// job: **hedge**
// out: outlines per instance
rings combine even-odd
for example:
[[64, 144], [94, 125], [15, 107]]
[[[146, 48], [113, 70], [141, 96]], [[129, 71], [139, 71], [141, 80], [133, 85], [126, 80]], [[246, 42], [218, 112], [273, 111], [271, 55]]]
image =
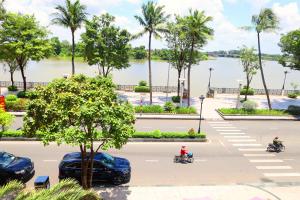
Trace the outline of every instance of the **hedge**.
[[240, 95], [246, 95], [246, 92], [247, 94], [248, 95], [254, 95], [254, 90], [251, 88], [248, 89], [248, 94], [246, 90], [245, 88], [240, 91]]
[[175, 111], [177, 114], [197, 114], [197, 111], [195, 107], [177, 107]]
[[248, 110], [244, 109], [226, 108], [222, 108], [218, 111], [225, 115], [254, 115], [271, 116], [285, 116], [289, 114], [286, 110], [276, 110], [260, 109]]
[[180, 96], [172, 96], [172, 101], [175, 103], [180, 103]]
[[171, 103], [167, 102], [168, 104], [163, 107], [159, 105], [154, 105], [136, 106], [135, 108], [135, 112], [138, 113], [165, 113], [182, 114], [197, 114], [197, 112], [196, 108], [192, 107], [176, 107], [174, 111], [173, 108], [173, 106], [168, 105]]
[[8, 101], [6, 100], [6, 108], [8, 111], [19, 112], [17, 111], [22, 111], [26, 110], [26, 107], [29, 100], [28, 99], [24, 99], [20, 98], [14, 101]]
[[288, 96], [290, 98], [296, 99], [298, 95], [295, 93], [289, 93]]
[[8, 91], [18, 91], [18, 90], [17, 86], [13, 85], [9, 86], [8, 87]]
[[161, 106], [157, 105], [147, 105], [143, 106], [136, 106], [135, 108], [135, 112], [138, 113], [163, 113], [164, 111], [164, 110]]
[[147, 86], [135, 86], [134, 89], [135, 92], [148, 92], [146, 93], [150, 92], [150, 88]]

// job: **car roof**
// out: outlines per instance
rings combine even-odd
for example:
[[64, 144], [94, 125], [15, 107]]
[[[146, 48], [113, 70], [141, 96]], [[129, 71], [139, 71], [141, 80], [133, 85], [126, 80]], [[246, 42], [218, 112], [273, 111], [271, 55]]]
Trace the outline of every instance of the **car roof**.
[[[73, 160], [71, 161], [77, 160], [81, 160], [81, 152], [74, 152], [66, 154], [63, 158], [63, 161], [68, 161]], [[94, 159], [96, 160], [100, 160], [104, 157], [106, 153], [98, 152], [96, 154], [95, 152]], [[87, 155], [88, 157], [90, 153], [88, 151]]]

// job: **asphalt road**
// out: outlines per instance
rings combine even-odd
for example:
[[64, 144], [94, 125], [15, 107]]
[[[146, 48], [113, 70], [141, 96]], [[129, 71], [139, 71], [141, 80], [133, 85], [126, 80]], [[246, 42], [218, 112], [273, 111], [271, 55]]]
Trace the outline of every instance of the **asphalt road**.
[[[173, 163], [173, 156], [179, 152], [180, 148], [183, 143], [129, 143], [120, 150], [111, 149], [108, 152], [116, 156], [124, 157], [130, 160], [132, 167], [132, 177], [129, 185], [134, 186], [182, 185], [225, 184], [248, 183], [267, 183], [271, 182], [282, 183], [300, 183], [300, 123], [295, 121], [203, 121], [202, 126], [202, 131], [206, 132], [209, 140], [207, 143], [187, 143], [188, 149], [194, 153], [195, 161], [193, 164], [179, 164]], [[76, 147], [72, 147], [64, 145], [58, 146], [55, 143], [45, 147], [39, 142], [0, 142], [0, 150], [7, 151], [19, 156], [26, 156], [31, 158], [35, 163], [36, 175], [50, 175], [51, 183], [57, 182], [58, 170], [58, 166], [59, 162], [65, 153], [71, 152], [80, 150]], [[164, 131], [185, 131], [191, 128], [197, 129], [198, 125], [198, 121], [185, 120], [138, 120], [135, 125], [137, 130], [144, 131], [148, 131], [158, 129]], [[281, 153], [269, 153], [264, 151], [267, 145], [275, 136], [279, 136], [286, 146], [286, 151]], [[21, 120], [18, 118], [13, 127], [18, 127]], [[33, 186], [33, 178], [27, 185]]]

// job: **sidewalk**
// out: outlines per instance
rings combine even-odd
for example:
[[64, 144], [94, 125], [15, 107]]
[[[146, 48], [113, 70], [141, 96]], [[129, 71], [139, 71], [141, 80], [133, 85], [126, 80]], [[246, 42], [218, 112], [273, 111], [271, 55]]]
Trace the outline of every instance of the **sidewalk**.
[[265, 186], [263, 187], [247, 185], [229, 185], [227, 186], [168, 186], [146, 187], [126, 187], [126, 186], [96, 189], [104, 200], [300, 200], [300, 186]]

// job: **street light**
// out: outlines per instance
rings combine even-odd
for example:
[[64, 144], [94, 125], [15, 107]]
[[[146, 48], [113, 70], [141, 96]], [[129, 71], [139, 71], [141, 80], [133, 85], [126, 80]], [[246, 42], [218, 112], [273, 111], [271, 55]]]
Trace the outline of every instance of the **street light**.
[[238, 109], [240, 104], [240, 94], [242, 83], [241, 84], [242, 80], [237, 80], [238, 84], [239, 84], [238, 91], [237, 100], [236, 105], [236, 109]]
[[282, 97], [284, 94], [285, 85], [287, 73], [290, 73], [288, 71], [284, 71], [284, 80], [282, 88]]
[[182, 98], [183, 100], [184, 85], [185, 78], [179, 78], [179, 80], [181, 84], [181, 92], [180, 96], [181, 94], [180, 99], [180, 106], [181, 108], [183, 103]]
[[214, 69], [211, 67], [210, 66], [209, 71], [210, 72], [209, 77], [208, 89], [210, 92], [210, 87], [211, 77], [211, 73]]
[[202, 117], [202, 108], [203, 102], [205, 98], [202, 94], [199, 98], [200, 100], [201, 105], [200, 110], [199, 126], [198, 130], [198, 134], [200, 134], [201, 125]]

